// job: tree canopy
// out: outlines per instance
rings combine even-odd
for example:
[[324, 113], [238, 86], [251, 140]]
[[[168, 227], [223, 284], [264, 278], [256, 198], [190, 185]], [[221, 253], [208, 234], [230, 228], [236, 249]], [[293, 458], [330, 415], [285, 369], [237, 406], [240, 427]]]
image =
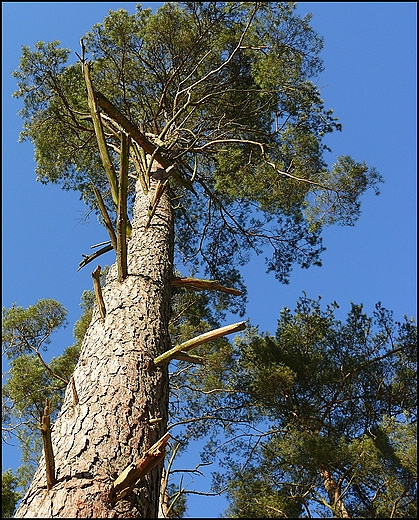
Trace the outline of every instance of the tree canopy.
[[[417, 358], [417, 329], [413, 320], [394, 321], [392, 314], [378, 303], [372, 317], [368, 316], [361, 305], [352, 304], [346, 319], [343, 323], [334, 316], [338, 306], [335, 302], [322, 311], [319, 300], [311, 300], [303, 294], [293, 312], [288, 308], [281, 309], [276, 335], [260, 334], [256, 328], [250, 329], [236, 341], [236, 362], [226, 378], [228, 391], [223, 402], [228, 415], [233, 408], [236, 426], [230, 445], [224, 441], [225, 464], [229, 471], [230, 517], [322, 517], [387, 518], [416, 516], [417, 484]], [[218, 444], [212, 440], [207, 448], [208, 457]], [[218, 475], [217, 486], [226, 485], [225, 475]]]
[[116, 219], [115, 180], [113, 171], [121, 155], [120, 130], [130, 128], [132, 140], [129, 164], [129, 194], [133, 194], [133, 179], [140, 178], [146, 190], [151, 172], [145, 156], [150, 155], [168, 169], [166, 183], [175, 212], [176, 239], [176, 261], [194, 272], [203, 266], [212, 277], [237, 286], [240, 280], [238, 267], [247, 261], [251, 251], [272, 250], [266, 266], [286, 283], [293, 264], [298, 263], [304, 267], [320, 263], [322, 226], [334, 223], [352, 225], [360, 214], [360, 197], [370, 186], [376, 190], [381, 178], [374, 169], [347, 156], [339, 157], [331, 168], [326, 165], [324, 135], [342, 129], [331, 109], [327, 109], [315, 82], [323, 69], [319, 54], [324, 43], [309, 25], [310, 16], [302, 18], [295, 13], [293, 4], [273, 2], [168, 2], [154, 12], [137, 6], [136, 14], [130, 15], [124, 10], [110, 11], [104, 21], [95, 25], [82, 39], [82, 54], [91, 58], [90, 71], [102, 117], [111, 164], [109, 173], [105, 174], [89, 113], [82, 63], [66, 64], [71, 50], [60, 48], [59, 42], [38, 42], [33, 50], [24, 46], [19, 69], [15, 73], [19, 88], [14, 95], [23, 98], [24, 105], [21, 114], [25, 122], [21, 137], [34, 142], [38, 181], [60, 183], [63, 188], [78, 190], [90, 208], [98, 213], [98, 189], [112, 219]]

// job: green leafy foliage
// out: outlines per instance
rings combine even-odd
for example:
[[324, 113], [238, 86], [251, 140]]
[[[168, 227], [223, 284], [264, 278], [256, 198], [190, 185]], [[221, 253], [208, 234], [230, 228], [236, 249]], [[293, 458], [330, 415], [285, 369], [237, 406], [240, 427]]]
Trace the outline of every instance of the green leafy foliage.
[[[95, 300], [94, 292], [90, 290], [85, 290], [82, 294], [80, 306], [83, 312], [81, 316], [74, 326], [73, 331], [74, 338], [76, 339], [76, 345], [80, 348], [84, 337], [91, 320], [93, 312], [93, 307]], [[106, 268], [102, 271], [105, 272]]]
[[[166, 184], [175, 217], [175, 262], [195, 274], [202, 269], [211, 277], [244, 292], [231, 306], [229, 297], [177, 290], [173, 294], [170, 332], [174, 345], [219, 326], [227, 310], [243, 314], [247, 294], [239, 271], [252, 254], [271, 249], [266, 268], [286, 284], [293, 266], [321, 265], [322, 227], [333, 224], [353, 225], [360, 214], [360, 198], [370, 187], [376, 191], [382, 177], [372, 168], [347, 156], [339, 157], [329, 169], [323, 137], [342, 128], [332, 110], [327, 108], [314, 81], [322, 71], [321, 51], [323, 42], [310, 26], [310, 17], [298, 17], [293, 3], [269, 2], [168, 2], [154, 12], [139, 5], [133, 15], [122, 9], [112, 11], [84, 36], [81, 61], [88, 59], [94, 89], [104, 95], [137, 129], [166, 163], [174, 166]], [[225, 466], [230, 469], [231, 516], [299, 516], [315, 503], [334, 509], [323, 491], [318, 469], [353, 478], [345, 501], [360, 514], [387, 514], [391, 503], [405, 513], [411, 493], [412, 423], [408, 418], [413, 412], [412, 386], [415, 374], [409, 345], [416, 331], [410, 322], [400, 325], [397, 339], [387, 332], [393, 325], [387, 312], [379, 306], [374, 320], [380, 332], [371, 334], [372, 321], [363, 314], [361, 306], [354, 306], [345, 325], [334, 320], [334, 305], [322, 313], [319, 304], [302, 298], [294, 315], [287, 309], [281, 313], [276, 337], [260, 334], [254, 327], [235, 345], [222, 338], [195, 350], [206, 360], [202, 366], [178, 361], [172, 363], [170, 412], [177, 439], [184, 450], [190, 439], [212, 434], [203, 456], [209, 462], [218, 450], [217, 435], [236, 436], [236, 442], [225, 444]], [[23, 48], [19, 69], [13, 73], [19, 85], [14, 95], [23, 100], [21, 137], [34, 143], [37, 180], [59, 184], [65, 189], [78, 190], [89, 209], [100, 215], [96, 193], [98, 189], [114, 225], [117, 217], [117, 210], [101, 160], [90, 116], [81, 62], [67, 63], [71, 53], [56, 41]], [[85, 291], [82, 298], [83, 315], [73, 328], [76, 342], [46, 368], [39, 353], [48, 345], [50, 334], [65, 322], [65, 309], [48, 299], [26, 309], [15, 307], [3, 311], [3, 346], [12, 366], [4, 390], [4, 418], [8, 429], [17, 435], [25, 456], [21, 481], [28, 482], [33, 467], [30, 454], [40, 454], [39, 436], [34, 435], [46, 397], [51, 399], [56, 414], [90, 320], [93, 294]], [[129, 158], [128, 212], [131, 216], [135, 180], [149, 183], [150, 161], [145, 151], [133, 138]], [[101, 113], [106, 142], [115, 171], [121, 160], [121, 125], [105, 113]], [[172, 486], [173, 514], [182, 515], [185, 509], [184, 497]], [[397, 468], [393, 488], [383, 486], [391, 468]], [[372, 505], [370, 489], [380, 489]], [[268, 425], [262, 435], [260, 425]]]
[[[294, 312], [286, 308], [281, 311], [276, 335], [259, 334], [257, 327], [249, 327], [244, 336], [237, 337], [234, 346], [224, 338], [202, 346], [193, 353], [204, 356], [204, 366], [174, 361], [171, 377], [171, 422], [176, 426], [175, 437], [185, 450], [190, 440], [210, 434], [210, 440], [204, 453], [204, 461], [211, 461], [219, 450], [217, 438], [222, 431], [224, 459], [228, 474], [215, 476], [214, 486], [228, 485], [230, 502], [229, 517], [302, 517], [307, 510], [324, 516], [325, 508], [333, 511], [333, 504], [324, 489], [320, 474], [321, 468], [330, 468], [336, 480], [345, 484], [344, 502], [353, 517], [378, 516], [411, 516], [415, 514], [416, 440], [416, 367], [415, 362], [416, 328], [411, 320], [394, 324], [391, 313], [378, 304], [372, 317], [367, 316], [360, 305], [353, 304], [345, 322], [340, 322], [334, 315], [338, 306], [335, 302], [322, 311], [320, 303], [304, 297], [300, 299]], [[20, 497], [17, 487], [24, 488], [30, 481], [42, 448], [37, 428], [45, 400], [48, 396], [55, 410], [59, 410], [65, 385], [53, 378], [33, 352], [13, 357], [7, 381], [3, 388], [3, 425], [9, 433], [14, 429], [23, 451], [22, 464], [15, 476], [5, 473], [6, 507], [12, 507]], [[223, 313], [222, 305], [215, 306], [209, 294], [178, 289], [173, 296], [172, 341], [176, 344], [219, 326]], [[49, 322], [43, 315], [38, 324], [33, 318], [36, 306], [20, 310], [19, 315], [26, 328], [20, 327], [15, 307], [4, 311], [7, 352], [11, 352], [10, 330], [12, 326], [21, 331], [18, 345], [23, 342], [22, 330], [33, 339], [46, 322], [57, 325], [66, 313], [54, 313], [59, 306], [50, 302], [37, 308], [48, 309], [56, 319]], [[81, 304], [84, 313], [74, 327], [74, 334], [78, 342], [48, 364], [61, 377], [69, 378], [77, 360], [81, 340], [91, 318], [93, 296], [91, 291], [84, 291]], [[186, 511], [185, 490], [172, 482], [169, 489], [175, 518]]]
[[[320, 263], [322, 226], [337, 223], [353, 225], [360, 213], [360, 197], [369, 188], [376, 189], [381, 177], [372, 169], [345, 156], [338, 159], [332, 168], [328, 169], [324, 154], [328, 149], [322, 142], [324, 135], [342, 129], [331, 109], [327, 109], [313, 78], [317, 79], [323, 67], [320, 57], [323, 42], [310, 26], [310, 17], [301, 18], [294, 12], [295, 4], [276, 2], [168, 2], [154, 12], [139, 5], [133, 15], [122, 9], [113, 11], [85, 35], [83, 56], [91, 58], [91, 74], [94, 88], [106, 97], [150, 142], [176, 173], [170, 176], [168, 187], [175, 214], [177, 262], [194, 271], [202, 268], [212, 277], [230, 285], [240, 279], [239, 267], [249, 260], [249, 252], [270, 248], [272, 255], [267, 264], [281, 282], [287, 282], [293, 263], [306, 267]], [[20, 136], [34, 143], [38, 180], [59, 183], [66, 189], [79, 190], [84, 201], [98, 213], [94, 189], [99, 189], [111, 219], [115, 223], [116, 209], [100, 158], [89, 114], [81, 63], [66, 64], [70, 51], [59, 47], [58, 42], [38, 42], [33, 51], [24, 46], [19, 69], [13, 73], [19, 82], [15, 96], [23, 99], [24, 130]], [[131, 149], [129, 199], [131, 204], [135, 177], [146, 178], [150, 174], [144, 150], [134, 141]], [[115, 166], [120, 160], [120, 126], [106, 115], [102, 118], [110, 156]]]
[[[64, 325], [67, 312], [61, 304], [51, 299], [43, 299], [25, 309], [14, 304], [10, 309], [3, 308], [2, 337], [2, 347], [3, 353], [10, 360], [7, 380], [3, 387], [3, 406], [7, 413], [6, 417], [11, 420], [8, 426], [11, 430], [16, 419], [24, 419], [25, 426], [33, 430], [37, 428], [37, 424], [40, 419], [46, 399], [50, 399], [53, 408], [60, 404], [60, 396], [65, 386], [65, 381], [57, 379], [57, 375], [62, 378], [74, 369], [74, 349], [67, 349], [59, 360], [52, 360], [49, 372], [40, 352], [45, 352], [50, 341], [51, 334]], [[55, 374], [52, 366], [58, 370]]]
[[229, 509], [229, 518], [299, 518], [303, 510], [303, 504], [300, 498], [294, 495], [291, 488], [284, 487], [279, 490], [273, 481], [274, 477], [270, 475], [268, 469], [261, 476], [259, 480], [255, 479], [255, 474], [253, 468], [242, 473], [241, 478], [230, 491], [230, 496], [235, 505]]
[[2, 317], [2, 340], [3, 352], [8, 359], [12, 359], [24, 353], [33, 352], [39, 352], [41, 348], [45, 351], [50, 341], [50, 335], [56, 330], [65, 324], [65, 319], [67, 313], [63, 306], [54, 300], [50, 299], [44, 299], [38, 301], [37, 305], [32, 305], [25, 309], [14, 304], [10, 309], [3, 308]]

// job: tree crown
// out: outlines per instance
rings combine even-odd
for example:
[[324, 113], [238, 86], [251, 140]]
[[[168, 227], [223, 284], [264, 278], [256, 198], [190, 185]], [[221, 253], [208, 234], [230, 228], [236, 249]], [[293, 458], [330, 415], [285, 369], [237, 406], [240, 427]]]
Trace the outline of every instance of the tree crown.
[[[314, 80], [322, 70], [320, 54], [323, 42], [309, 25], [310, 17], [299, 18], [290, 2], [183, 2], [165, 4], [154, 13], [139, 6], [133, 15], [122, 9], [113, 11], [82, 38], [83, 56], [91, 56], [90, 72], [99, 103], [109, 156], [114, 169], [121, 156], [121, 133], [129, 131], [133, 139], [129, 156], [130, 197], [137, 178], [147, 191], [152, 175], [150, 156], [166, 169], [167, 185], [175, 215], [177, 260], [194, 271], [202, 264], [212, 277], [238, 284], [241, 279], [237, 268], [248, 260], [250, 251], [270, 246], [273, 253], [267, 265], [281, 281], [286, 282], [293, 264], [298, 263], [305, 267], [320, 263], [322, 225], [336, 223], [353, 225], [360, 213], [360, 196], [370, 187], [376, 189], [381, 177], [364, 163], [358, 163], [348, 156], [339, 157], [330, 169], [325, 162], [323, 136], [341, 128], [331, 109], [326, 109]], [[100, 191], [110, 214], [115, 221], [115, 198], [109, 178], [105, 174], [91, 124], [81, 63], [66, 65], [71, 51], [59, 48], [59, 42], [38, 42], [33, 50], [24, 46], [19, 70], [15, 71], [19, 88], [14, 96], [23, 98], [24, 129], [20, 137], [34, 142], [38, 181], [60, 183], [64, 189], [79, 190], [84, 201], [97, 212], [98, 206], [95, 190]]]

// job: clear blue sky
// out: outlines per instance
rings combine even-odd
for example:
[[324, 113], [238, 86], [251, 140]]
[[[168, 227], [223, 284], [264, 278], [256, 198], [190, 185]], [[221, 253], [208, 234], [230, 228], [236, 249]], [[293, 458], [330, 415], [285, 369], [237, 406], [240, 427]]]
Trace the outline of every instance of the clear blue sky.
[[[417, 53], [417, 4], [413, 2], [326, 2], [307, 2], [298, 4], [300, 14], [313, 13], [312, 26], [326, 41], [322, 56], [326, 67], [319, 80], [326, 108], [333, 108], [343, 125], [343, 131], [330, 137], [327, 142], [332, 149], [327, 159], [331, 164], [337, 155], [346, 154], [377, 168], [385, 180], [378, 198], [371, 193], [364, 196], [361, 218], [354, 227], [335, 227], [324, 231], [323, 267], [306, 270], [295, 267], [288, 286], [280, 285], [272, 275], [266, 275], [262, 257], [251, 261], [244, 271], [249, 290], [249, 302], [246, 316], [263, 331], [274, 333], [280, 309], [285, 306], [292, 309], [304, 290], [311, 299], [321, 295], [324, 304], [336, 301], [340, 304], [339, 316], [343, 321], [351, 303], [363, 303], [367, 314], [373, 313], [375, 303], [379, 301], [399, 319], [405, 314], [417, 317], [416, 301], [417, 149]], [[8, 307], [14, 302], [25, 307], [43, 298], [55, 298], [68, 309], [69, 326], [52, 338], [51, 355], [59, 355], [65, 347], [73, 343], [72, 327], [80, 315], [79, 301], [82, 290], [92, 288], [91, 272], [95, 266], [76, 272], [82, 253], [89, 253], [91, 245], [108, 239], [106, 230], [99, 226], [95, 217], [85, 220], [86, 211], [77, 194], [62, 191], [56, 186], [45, 186], [35, 182], [33, 148], [30, 143], [17, 143], [23, 121], [16, 115], [22, 103], [10, 97], [17, 85], [9, 73], [18, 67], [22, 44], [32, 46], [37, 41], [60, 40], [63, 46], [79, 53], [79, 39], [95, 23], [102, 21], [109, 9], [125, 8], [133, 14], [136, 3], [98, 2], [2, 2], [3, 42], [2, 48], [3, 84], [2, 242], [3, 248], [2, 305]], [[218, 517], [226, 506], [225, 499], [190, 497], [188, 515], [194, 517]], [[3, 451], [3, 467], [18, 467], [20, 454], [6, 447]], [[210, 487], [210, 470], [205, 470], [205, 478], [196, 479], [191, 488], [206, 490]], [[196, 448], [187, 454], [190, 467], [199, 462]], [[101, 265], [114, 262], [113, 252], [101, 258]], [[143, 3], [143, 7], [161, 5], [157, 3]]]

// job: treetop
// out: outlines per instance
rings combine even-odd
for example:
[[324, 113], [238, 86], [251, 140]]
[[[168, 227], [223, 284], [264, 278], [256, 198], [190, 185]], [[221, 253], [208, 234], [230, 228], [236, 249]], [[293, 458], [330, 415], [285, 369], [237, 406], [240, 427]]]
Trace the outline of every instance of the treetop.
[[110, 159], [114, 167], [121, 161], [121, 134], [130, 133], [128, 199], [132, 202], [135, 181], [140, 180], [143, 190], [148, 191], [153, 174], [153, 159], [167, 171], [166, 186], [172, 201], [175, 216], [177, 261], [195, 271], [203, 265], [210, 276], [230, 285], [240, 279], [237, 267], [248, 261], [250, 250], [258, 253], [268, 246], [273, 252], [266, 265], [280, 281], [287, 282], [293, 263], [305, 267], [320, 263], [322, 226], [336, 223], [351, 225], [360, 217], [360, 196], [371, 187], [376, 190], [381, 178], [374, 169], [347, 156], [339, 157], [330, 169], [326, 164], [324, 136], [342, 128], [331, 109], [327, 109], [315, 82], [324, 67], [320, 57], [323, 41], [309, 25], [310, 18], [296, 15], [294, 4], [278, 2], [167, 2], [154, 12], [138, 5], [134, 15], [122, 10], [112, 11], [83, 36], [80, 61], [67, 65], [71, 50], [60, 48], [59, 42], [37, 42], [33, 50], [24, 46], [19, 69], [13, 73], [19, 83], [14, 96], [23, 98], [24, 106], [20, 113], [25, 123], [20, 138], [32, 140], [35, 150], [37, 180], [58, 183], [65, 189], [79, 190], [88, 207], [98, 212], [97, 189], [101, 194], [111, 219], [115, 220], [115, 192], [104, 169], [94, 136], [83, 75], [83, 63], [88, 66], [97, 101]]

